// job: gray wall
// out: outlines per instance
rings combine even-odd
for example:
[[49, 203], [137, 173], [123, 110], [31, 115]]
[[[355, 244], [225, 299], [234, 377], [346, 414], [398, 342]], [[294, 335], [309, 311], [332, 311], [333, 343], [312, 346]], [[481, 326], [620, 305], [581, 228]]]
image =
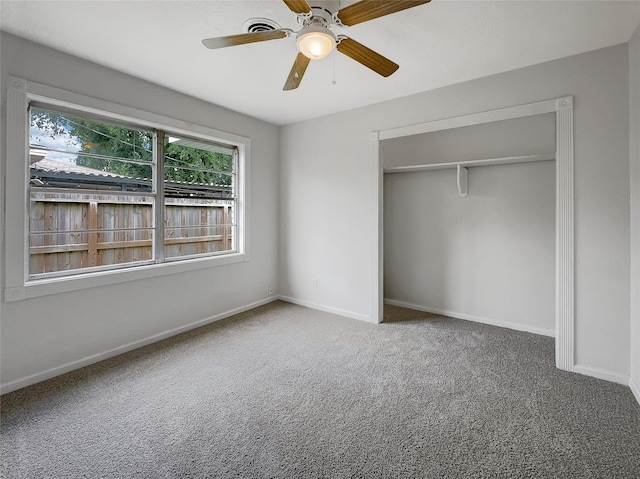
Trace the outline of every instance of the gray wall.
[[502, 121], [498, 121], [471, 126], [438, 131], [430, 133], [390, 139], [382, 141], [385, 168], [392, 167], [461, 161], [538, 154], [555, 154], [555, 114], [549, 113]]
[[630, 244], [629, 239], [629, 146], [628, 49], [625, 44], [553, 61], [318, 119], [286, 126], [282, 129], [281, 198], [282, 230], [280, 248], [281, 270], [280, 292], [302, 303], [331, 308], [355, 317], [371, 317], [372, 218], [370, 132], [571, 95], [575, 98], [575, 133], [576, 363], [622, 379], [629, 375]]
[[[550, 335], [554, 335], [555, 272], [555, 162], [543, 162], [469, 168], [469, 195], [461, 199], [457, 193], [455, 169], [385, 174], [384, 183], [384, 298], [419, 309]], [[555, 152], [555, 114], [547, 114], [383, 141], [385, 167], [437, 163]]]
[[[569, 95], [575, 95], [576, 307], [576, 364], [613, 375], [626, 376], [632, 362], [636, 384], [640, 383], [638, 292], [638, 77], [639, 38], [637, 31], [630, 45], [620, 45], [281, 128], [280, 146], [276, 127], [102, 67], [4, 34], [1, 38], [0, 79], [5, 86], [7, 74], [250, 137], [253, 145], [252, 262], [11, 303], [0, 303], [2, 382], [9, 383], [140, 340], [265, 298], [266, 288], [279, 279], [280, 293], [295, 300], [363, 319], [371, 315], [371, 195], [370, 132]], [[634, 314], [632, 339], [630, 343], [630, 250], [633, 255]], [[630, 248], [630, 189], [633, 193], [634, 231]], [[3, 150], [0, 171], [4, 179], [6, 156]], [[630, 158], [633, 171], [630, 184]]]
[[[252, 140], [251, 261], [167, 276], [1, 304], [1, 366], [2, 384], [7, 384], [125, 346], [131, 343], [266, 299], [268, 288], [277, 285], [277, 246], [278, 228], [277, 201], [279, 137], [279, 128], [247, 117], [54, 50], [3, 33], [1, 43], [1, 64], [2, 82], [5, 86], [8, 74], [67, 90], [248, 137]], [[4, 173], [7, 159], [3, 150], [1, 167]], [[21, 225], [3, 225], [3, 229], [17, 227]], [[3, 89], [3, 107], [6, 103], [6, 93]], [[3, 261], [12, 261], [10, 257], [3, 256]]]
[[631, 377], [636, 396], [640, 402], [640, 25], [629, 43], [629, 75], [630, 83], [629, 94], [630, 116], [630, 148], [631, 190], [631, 320]]

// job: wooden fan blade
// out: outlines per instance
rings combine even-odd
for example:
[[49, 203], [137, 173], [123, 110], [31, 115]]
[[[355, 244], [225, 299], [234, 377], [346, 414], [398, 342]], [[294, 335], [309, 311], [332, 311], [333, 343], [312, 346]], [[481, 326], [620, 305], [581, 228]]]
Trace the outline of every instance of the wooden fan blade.
[[312, 10], [310, 6], [306, 0], [283, 0], [287, 7], [295, 13], [300, 14], [308, 13]]
[[350, 38], [343, 38], [337, 46], [338, 51], [385, 77], [387, 77], [394, 73], [400, 66], [395, 63], [360, 43]]
[[298, 53], [290, 73], [287, 79], [283, 89], [285, 91], [292, 90], [298, 88], [308, 65], [310, 63], [310, 59], [301, 53]]
[[272, 30], [266, 31], [234, 35], [201, 40], [204, 46], [210, 49], [214, 49], [251, 43], [278, 39], [287, 37], [288, 33], [283, 30]]
[[356, 3], [338, 11], [336, 15], [343, 25], [350, 26], [404, 10], [410, 8], [424, 4], [429, 3], [431, 0], [362, 0]]

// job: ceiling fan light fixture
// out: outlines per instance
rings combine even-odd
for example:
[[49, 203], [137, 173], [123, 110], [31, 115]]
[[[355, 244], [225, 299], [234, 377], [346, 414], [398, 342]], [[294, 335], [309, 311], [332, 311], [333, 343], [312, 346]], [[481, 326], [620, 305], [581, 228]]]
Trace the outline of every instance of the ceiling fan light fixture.
[[307, 26], [299, 31], [296, 38], [297, 47], [301, 53], [310, 59], [320, 59], [325, 57], [333, 50], [336, 45], [336, 38], [332, 31], [324, 27], [312, 26]]

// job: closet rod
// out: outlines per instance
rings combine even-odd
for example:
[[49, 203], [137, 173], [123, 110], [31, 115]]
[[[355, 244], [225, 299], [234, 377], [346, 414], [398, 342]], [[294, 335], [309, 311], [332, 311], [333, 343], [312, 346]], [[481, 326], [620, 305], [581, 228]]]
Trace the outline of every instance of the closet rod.
[[430, 170], [463, 167], [487, 166], [505, 164], [546, 161], [555, 160], [555, 154], [539, 154], [537, 155], [530, 155], [496, 158], [450, 162], [419, 165], [394, 167], [384, 168], [384, 173], [395, 173], [412, 172]]

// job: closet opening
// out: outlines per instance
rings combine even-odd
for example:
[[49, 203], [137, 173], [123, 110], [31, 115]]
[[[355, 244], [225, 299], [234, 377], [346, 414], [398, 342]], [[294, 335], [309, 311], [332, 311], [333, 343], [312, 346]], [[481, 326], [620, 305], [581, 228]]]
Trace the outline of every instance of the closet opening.
[[384, 161], [384, 283], [384, 307], [391, 305], [551, 336], [554, 335], [555, 279], [555, 119], [552, 113], [386, 140], [382, 142]]
[[383, 322], [384, 303], [556, 337], [556, 367], [573, 371], [573, 105], [571, 97], [557, 99], [372, 133], [374, 231], [372, 262], [372, 320]]

